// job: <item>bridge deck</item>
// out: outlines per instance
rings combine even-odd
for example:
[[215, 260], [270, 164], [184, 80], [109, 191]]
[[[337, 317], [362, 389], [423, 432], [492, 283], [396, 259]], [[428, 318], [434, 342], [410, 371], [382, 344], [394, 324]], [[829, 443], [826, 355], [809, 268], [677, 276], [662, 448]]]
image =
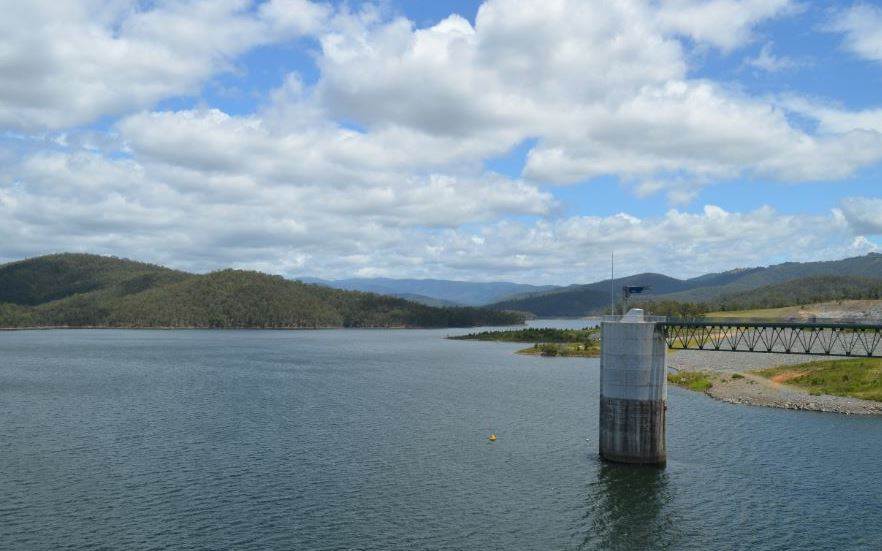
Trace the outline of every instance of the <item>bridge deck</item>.
[[659, 323], [663, 328], [668, 349], [707, 350], [746, 352], [786, 353], [831, 356], [882, 357], [882, 324], [840, 320], [818, 321], [783, 321], [727, 318], [723, 319], [692, 319], [686, 320], [668, 319]]

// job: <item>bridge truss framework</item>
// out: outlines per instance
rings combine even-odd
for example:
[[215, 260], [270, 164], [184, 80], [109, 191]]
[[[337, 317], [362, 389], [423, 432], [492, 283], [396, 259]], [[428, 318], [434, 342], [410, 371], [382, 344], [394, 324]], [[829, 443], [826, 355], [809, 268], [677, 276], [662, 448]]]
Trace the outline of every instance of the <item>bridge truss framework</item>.
[[667, 320], [658, 323], [663, 327], [666, 344], [671, 349], [704, 350], [798, 354], [832, 356], [867, 357], [882, 357], [882, 325], [839, 322], [786, 322], [731, 320]]

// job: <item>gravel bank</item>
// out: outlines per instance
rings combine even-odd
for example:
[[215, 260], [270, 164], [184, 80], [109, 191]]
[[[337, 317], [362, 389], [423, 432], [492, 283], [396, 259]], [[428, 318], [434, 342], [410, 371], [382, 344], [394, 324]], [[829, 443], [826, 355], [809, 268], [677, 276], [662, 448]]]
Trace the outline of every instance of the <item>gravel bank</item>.
[[[671, 353], [666, 360], [670, 369], [681, 371], [710, 371], [713, 385], [707, 392], [711, 397], [730, 403], [847, 414], [882, 415], [882, 403], [864, 400], [826, 395], [814, 396], [796, 387], [786, 386], [745, 372], [785, 365], [791, 365], [824, 359], [817, 356], [753, 353], [681, 350]], [[745, 378], [733, 379], [732, 373], [741, 373]]]
[[764, 353], [736, 352], [698, 350], [677, 350], [668, 352], [667, 361], [668, 367], [676, 370], [695, 371], [711, 371], [725, 373], [743, 372], [787, 365], [792, 365], [827, 359], [837, 359], [833, 357], [822, 358], [817, 356], [807, 355]]

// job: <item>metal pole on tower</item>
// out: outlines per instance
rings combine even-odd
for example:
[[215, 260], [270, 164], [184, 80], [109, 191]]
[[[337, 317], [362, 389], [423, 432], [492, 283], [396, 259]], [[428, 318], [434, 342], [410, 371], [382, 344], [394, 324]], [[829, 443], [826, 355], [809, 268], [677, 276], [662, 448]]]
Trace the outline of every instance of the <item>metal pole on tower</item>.
[[610, 315], [615, 315], [615, 309], [614, 286], [614, 250], [611, 253], [611, 267], [610, 290], [611, 308]]

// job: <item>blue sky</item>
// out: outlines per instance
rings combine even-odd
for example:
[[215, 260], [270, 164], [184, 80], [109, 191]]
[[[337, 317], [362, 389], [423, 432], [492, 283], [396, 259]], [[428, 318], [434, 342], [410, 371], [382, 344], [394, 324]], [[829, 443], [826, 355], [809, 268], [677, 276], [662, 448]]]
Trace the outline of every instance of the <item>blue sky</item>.
[[157, 3], [82, 0], [61, 5], [52, 2], [8, 3], [0, 43], [11, 54], [0, 75], [0, 261], [65, 250], [134, 257], [202, 272], [230, 265], [288, 275], [426, 277], [564, 283], [602, 278], [604, 259], [616, 249], [626, 271], [653, 270], [683, 276], [779, 261], [842, 258], [882, 248], [882, 6], [869, 2], [835, 4], [785, 0], [460, 1], [313, 2], [306, 0], [186, 0]]

